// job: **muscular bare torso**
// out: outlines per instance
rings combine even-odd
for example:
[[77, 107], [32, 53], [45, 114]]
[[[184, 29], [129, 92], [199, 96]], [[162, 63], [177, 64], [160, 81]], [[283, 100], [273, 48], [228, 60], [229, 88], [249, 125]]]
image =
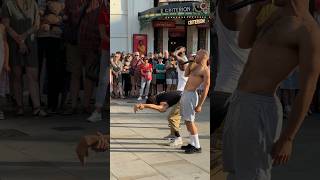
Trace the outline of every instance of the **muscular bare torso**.
[[200, 86], [202, 82], [203, 84], [204, 78], [206, 71], [208, 71], [208, 67], [207, 66], [203, 66], [199, 64], [194, 63], [190, 74], [187, 82], [185, 88], [185, 90], [190, 91], [196, 91], [199, 86]]
[[301, 18], [290, 16], [281, 15], [278, 11], [275, 16], [261, 28], [257, 36], [257, 38], [250, 53], [247, 63], [239, 80], [238, 89], [242, 91], [260, 94], [274, 95], [281, 81], [283, 80], [298, 66], [299, 60], [298, 38], [300, 30], [302, 26], [316, 26], [313, 22], [312, 17]]

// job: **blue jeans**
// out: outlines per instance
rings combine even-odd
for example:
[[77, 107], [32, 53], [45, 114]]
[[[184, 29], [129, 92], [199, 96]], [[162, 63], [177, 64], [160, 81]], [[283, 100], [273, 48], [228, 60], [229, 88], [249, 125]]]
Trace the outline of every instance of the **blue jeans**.
[[141, 83], [140, 96], [142, 96], [144, 92], [144, 96], [148, 96], [149, 92], [149, 91], [151, 80], [146, 80], [143, 76], [141, 79]]
[[109, 62], [108, 55], [109, 53], [105, 50], [103, 50], [101, 54], [100, 69], [99, 81], [97, 90], [96, 95], [96, 102], [95, 106], [99, 108], [101, 108], [103, 105], [105, 100], [107, 89], [109, 82], [109, 70], [108, 72], [109, 66]]

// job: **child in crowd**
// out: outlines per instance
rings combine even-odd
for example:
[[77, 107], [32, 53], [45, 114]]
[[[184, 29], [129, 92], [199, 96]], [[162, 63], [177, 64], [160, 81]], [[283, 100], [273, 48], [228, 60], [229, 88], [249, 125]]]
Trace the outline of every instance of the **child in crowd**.
[[5, 97], [4, 99], [4, 97], [6, 93], [7, 87], [7, 72], [10, 70], [9, 65], [9, 52], [8, 45], [6, 39], [6, 34], [4, 25], [1, 22], [1, 16], [0, 19], [0, 120], [4, 120], [5, 119], [3, 110], [2, 109]]

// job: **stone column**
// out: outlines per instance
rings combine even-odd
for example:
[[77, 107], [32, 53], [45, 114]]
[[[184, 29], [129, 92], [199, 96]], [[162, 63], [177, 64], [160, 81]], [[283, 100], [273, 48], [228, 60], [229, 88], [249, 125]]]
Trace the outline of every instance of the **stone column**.
[[197, 51], [198, 41], [198, 30], [196, 26], [188, 26], [187, 29], [187, 54], [189, 54]]
[[167, 50], [168, 50], [168, 45], [169, 39], [168, 28], [163, 28], [162, 31], [162, 51]]

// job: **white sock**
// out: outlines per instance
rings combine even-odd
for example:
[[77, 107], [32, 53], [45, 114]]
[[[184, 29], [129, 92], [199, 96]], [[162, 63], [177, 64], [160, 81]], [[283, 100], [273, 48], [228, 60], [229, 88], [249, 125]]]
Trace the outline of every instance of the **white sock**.
[[195, 146], [195, 142], [193, 137], [190, 133], [190, 144], [193, 146]]
[[198, 134], [193, 135], [191, 136], [194, 142], [194, 146], [197, 148], [200, 148], [200, 144]]

